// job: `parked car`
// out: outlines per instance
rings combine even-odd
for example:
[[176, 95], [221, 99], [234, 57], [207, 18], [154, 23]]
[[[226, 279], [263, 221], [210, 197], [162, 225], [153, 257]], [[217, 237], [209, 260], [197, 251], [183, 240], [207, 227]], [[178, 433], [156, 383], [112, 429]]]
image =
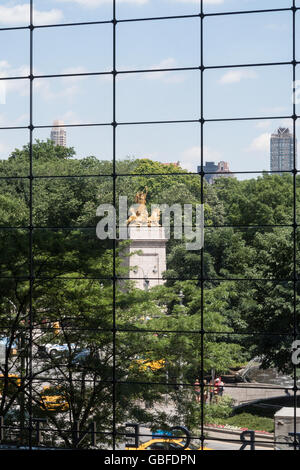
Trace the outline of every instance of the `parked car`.
[[88, 348], [85, 348], [80, 351], [74, 355], [72, 362], [75, 365], [80, 365], [96, 363], [94, 362], [96, 361], [98, 365], [104, 357], [105, 359], [105, 352], [97, 350], [92, 350]]
[[88, 360], [91, 355], [91, 353], [90, 349], [87, 349], [87, 348], [80, 351], [76, 354], [75, 355], [72, 361], [72, 363], [78, 365], [82, 364]]
[[[66, 355], [69, 353], [69, 345], [67, 344], [55, 344], [49, 343], [47, 344], [38, 346], [38, 352], [40, 356], [45, 357], [53, 357], [53, 358], [61, 356]], [[70, 344], [71, 350], [73, 350], [76, 348], [76, 344]]]

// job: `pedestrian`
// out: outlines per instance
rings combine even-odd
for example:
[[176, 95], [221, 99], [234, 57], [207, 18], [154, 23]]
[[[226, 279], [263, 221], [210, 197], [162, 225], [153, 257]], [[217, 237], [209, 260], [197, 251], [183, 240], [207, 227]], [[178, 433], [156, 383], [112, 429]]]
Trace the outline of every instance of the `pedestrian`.
[[212, 378], [209, 383], [209, 402], [212, 403], [214, 395], [214, 383], [213, 378]]
[[204, 388], [203, 386], [204, 390], [203, 392], [204, 396], [204, 403], [207, 403], [208, 397], [208, 390], [209, 392], [208, 388], [209, 388], [207, 385], [207, 380], [204, 380], [203, 382]]
[[224, 389], [224, 382], [223, 382], [221, 377], [220, 376], [219, 390], [219, 394], [222, 398], [223, 395]]
[[214, 386], [213, 391], [215, 397], [219, 396], [218, 395], [219, 385], [219, 378], [217, 378], [219, 377], [215, 378], [214, 382]]
[[196, 378], [194, 385], [194, 389], [196, 401], [198, 403], [202, 402], [201, 401], [201, 388], [200, 383], [198, 378]]
[[218, 377], [215, 381], [215, 394], [217, 397], [221, 397], [223, 396], [224, 386], [224, 382], [223, 382], [221, 377]]

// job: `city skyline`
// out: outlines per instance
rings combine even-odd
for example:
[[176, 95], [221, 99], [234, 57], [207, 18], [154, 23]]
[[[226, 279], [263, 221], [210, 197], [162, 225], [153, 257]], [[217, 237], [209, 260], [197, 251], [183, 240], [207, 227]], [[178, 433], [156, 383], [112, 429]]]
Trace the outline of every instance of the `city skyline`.
[[[148, 158], [164, 163], [181, 161], [181, 167], [194, 172], [201, 161], [200, 123], [129, 125], [130, 122], [176, 119], [198, 120], [200, 116], [200, 74], [196, 71], [155, 71], [160, 68], [199, 67], [199, 18], [165, 21], [120, 23], [117, 28], [118, 50], [116, 65], [118, 70], [129, 71], [147, 69], [146, 73], [118, 74], [117, 79], [117, 121], [125, 124], [117, 127], [116, 156], [118, 160], [129, 157]], [[36, 47], [33, 52], [34, 74], [47, 76], [34, 79], [33, 126], [48, 126], [34, 129], [33, 139], [47, 140], [54, 120], [59, 116], [66, 124], [69, 145], [76, 149], [78, 159], [92, 154], [98, 158], [112, 161], [112, 74], [112, 24], [80, 26], [76, 31], [71, 28], [38, 28], [34, 31]], [[256, 172], [269, 171], [269, 135], [278, 127], [293, 127], [292, 82], [292, 67], [284, 65], [273, 67], [207, 69], [204, 74], [204, 113], [206, 121], [204, 127], [204, 161], [228, 161], [233, 172]], [[291, 60], [292, 48], [290, 33], [291, 21], [290, 12], [216, 17], [206, 17], [204, 25], [205, 62], [206, 66]], [[29, 81], [20, 79], [6, 81], [6, 104], [0, 104], [0, 127], [24, 127], [24, 129], [0, 130], [0, 158], [7, 158], [10, 152], [28, 142], [29, 100]], [[99, 0], [89, 1], [37, 0], [35, 19], [40, 24], [50, 24], [111, 18], [112, 2]], [[200, 2], [167, 0], [117, 1], [117, 13], [120, 18], [131, 17], [139, 18], [164, 15], [197, 14]], [[8, 46], [0, 56], [0, 70], [1, 76], [28, 76], [29, 38], [28, 30], [0, 31]], [[5, 3], [0, 8], [0, 26], [6, 27], [27, 25], [26, 8], [29, 0], [17, 0]], [[271, 6], [268, 0], [217, 0], [204, 2], [205, 12], [258, 9]], [[217, 122], [208, 119], [246, 117], [254, 117], [267, 119]], [[86, 76], [48, 77], [53, 74], [85, 74], [105, 71], [108, 75]], [[96, 56], [92, 53], [95, 35], [105, 47], [101, 47]], [[275, 6], [286, 7], [289, 1], [278, 0]], [[241, 179], [253, 176], [242, 173], [236, 176]], [[297, 45], [300, 39], [300, 33], [297, 27]], [[83, 127], [95, 123], [107, 125]], [[222, 33], [222, 45], [217, 38]], [[256, 33], [253, 37], [253, 23]], [[300, 55], [297, 47], [297, 61]]]
[[[0, 6], [0, 81], [1, 287], [0, 303], [2, 324], [0, 346], [1, 448], [11, 450], [71, 450], [106, 451], [103, 464], [174, 463], [173, 452], [213, 450], [300, 450], [300, 302], [299, 262], [300, 174], [297, 157], [300, 125], [300, 0], [4, 0]], [[148, 450], [148, 457], [117, 457], [124, 450]]]

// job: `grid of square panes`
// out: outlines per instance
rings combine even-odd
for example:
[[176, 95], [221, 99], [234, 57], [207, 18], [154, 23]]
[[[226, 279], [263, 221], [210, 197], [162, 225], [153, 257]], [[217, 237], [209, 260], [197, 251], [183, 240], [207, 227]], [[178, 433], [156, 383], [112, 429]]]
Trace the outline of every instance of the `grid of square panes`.
[[[112, 0], [88, 9], [79, 4], [32, 0], [19, 7], [4, 7], [0, 33], [6, 46], [0, 60], [1, 82], [0, 148], [1, 160], [1, 311], [1, 414], [4, 418], [5, 443], [28, 447], [91, 447], [90, 434], [81, 443], [78, 437], [95, 423], [97, 448], [125, 448], [126, 422], [140, 422], [140, 444], [150, 440], [155, 419], [165, 431], [177, 423], [190, 427], [196, 447], [209, 446], [206, 427], [219, 418], [213, 414], [215, 387], [209, 382], [220, 374], [225, 382], [223, 395], [237, 405], [260, 399], [275, 411], [282, 406], [293, 407], [293, 431], [299, 431], [296, 416], [299, 383], [297, 367], [287, 362], [293, 342], [298, 339], [298, 199], [297, 152], [298, 104], [291, 94], [297, 95], [299, 2], [294, 0], [209, 2], [182, 2], [154, 0], [143, 5]], [[151, 203], [205, 204], [205, 243], [203, 249], [187, 253], [183, 241], [170, 240], [167, 245], [167, 269], [157, 292], [138, 291], [128, 284], [132, 274], [120, 266], [120, 244], [113, 240], [100, 241], [96, 236], [96, 208], [101, 204], [117, 204], [121, 195], [133, 203], [135, 194], [147, 186]], [[282, 127], [290, 129], [294, 145], [293, 164], [286, 174], [270, 174], [269, 147], [271, 133]], [[66, 130], [68, 154], [48, 142], [54, 121]], [[230, 162], [229, 174], [222, 165], [213, 174], [205, 173], [206, 161]], [[221, 448], [239, 448], [240, 442], [222, 434], [218, 439]], [[43, 428], [41, 442], [36, 441], [38, 418]], [[297, 448], [295, 437], [281, 445]], [[197, 377], [200, 382], [199, 393], [193, 386]], [[268, 435], [267, 443], [274, 442], [274, 434]]]

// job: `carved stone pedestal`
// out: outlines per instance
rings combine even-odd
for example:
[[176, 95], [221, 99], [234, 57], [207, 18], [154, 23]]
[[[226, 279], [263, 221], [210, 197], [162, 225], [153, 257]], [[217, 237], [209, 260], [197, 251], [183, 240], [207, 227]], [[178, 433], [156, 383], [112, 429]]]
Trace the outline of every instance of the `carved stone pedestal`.
[[165, 281], [162, 279], [162, 275], [166, 268], [166, 245], [167, 241], [164, 228], [160, 226], [153, 226], [149, 227], [145, 226], [135, 226], [127, 228], [131, 243], [126, 253], [132, 256], [126, 256], [124, 263], [129, 268], [129, 278], [135, 281], [137, 288], [145, 290], [155, 286], [164, 284]]

